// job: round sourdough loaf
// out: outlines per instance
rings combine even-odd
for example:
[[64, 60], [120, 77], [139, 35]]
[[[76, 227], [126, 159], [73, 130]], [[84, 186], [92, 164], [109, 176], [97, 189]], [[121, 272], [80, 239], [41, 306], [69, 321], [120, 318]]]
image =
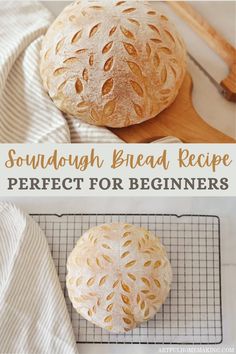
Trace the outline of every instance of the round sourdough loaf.
[[89, 321], [109, 331], [116, 333], [121, 333], [131, 330], [141, 323], [153, 317], [164, 302], [169, 292], [172, 276], [171, 267], [164, 248], [159, 239], [144, 229], [128, 224], [106, 224], [92, 228], [80, 238], [68, 259], [67, 266], [68, 271], [66, 281], [69, 297], [76, 311]]
[[56, 105], [61, 110], [91, 124], [112, 127], [123, 127], [139, 123], [154, 117], [172, 103], [176, 97], [184, 78], [186, 70], [186, 51], [182, 40], [167, 17], [154, 8], [151, 3], [144, 1], [119, 1], [109, 0], [93, 1], [83, 0], [73, 3], [65, 8], [49, 29], [43, 41], [41, 53], [41, 74], [45, 89]]

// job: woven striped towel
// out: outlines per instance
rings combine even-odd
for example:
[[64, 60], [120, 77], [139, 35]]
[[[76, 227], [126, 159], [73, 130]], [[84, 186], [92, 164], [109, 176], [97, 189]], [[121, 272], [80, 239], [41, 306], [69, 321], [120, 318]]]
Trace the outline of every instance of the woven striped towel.
[[54, 105], [43, 89], [39, 72], [40, 51], [42, 39], [47, 29], [52, 22], [53, 18], [49, 11], [40, 3], [32, 1], [14, 2], [16, 1], [10, 1], [6, 2], [1, 2], [0, 21], [1, 26], [0, 31], [0, 143], [95, 143], [117, 143], [124, 142], [106, 128], [92, 126], [72, 117], [65, 117]]
[[1, 2], [0, 21], [1, 26], [0, 31], [0, 143], [44, 143], [49, 142], [53, 143], [88, 142], [94, 143], [105, 142], [121, 142], [121, 140], [105, 128], [101, 128], [82, 123], [78, 120], [71, 118], [66, 119], [63, 115], [54, 105], [43, 89], [39, 73], [40, 48], [43, 36], [53, 19], [48, 10], [40, 3], [29, 1], [17, 2], [13, 1]]
[[44, 353], [73, 354], [77, 353], [76, 343], [74, 337], [72, 327], [59, 281], [47, 243], [45, 236], [39, 227], [32, 218], [17, 209], [14, 205], [6, 203], [0, 203], [0, 353], [8, 354], [13, 353], [23, 354]]

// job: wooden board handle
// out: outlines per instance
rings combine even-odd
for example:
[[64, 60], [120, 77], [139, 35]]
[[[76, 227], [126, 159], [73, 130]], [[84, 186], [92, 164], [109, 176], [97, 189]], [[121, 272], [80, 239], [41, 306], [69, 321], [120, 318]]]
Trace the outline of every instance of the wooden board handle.
[[207, 43], [224, 61], [230, 68], [236, 61], [236, 49], [221, 36], [202, 16], [190, 5], [185, 2], [181, 1], [167, 1], [168, 5], [172, 7], [174, 11], [186, 21]]
[[225, 62], [229, 68], [229, 74], [220, 84], [223, 90], [223, 94], [225, 98], [231, 101], [236, 102], [236, 49], [221, 36], [199, 13], [190, 5], [185, 2], [179, 1], [167, 1], [167, 2], [179, 16], [183, 18], [206, 42]]
[[223, 93], [226, 98], [231, 101], [236, 102], [236, 63], [231, 66], [230, 71], [227, 77], [223, 80], [220, 83], [223, 89]]

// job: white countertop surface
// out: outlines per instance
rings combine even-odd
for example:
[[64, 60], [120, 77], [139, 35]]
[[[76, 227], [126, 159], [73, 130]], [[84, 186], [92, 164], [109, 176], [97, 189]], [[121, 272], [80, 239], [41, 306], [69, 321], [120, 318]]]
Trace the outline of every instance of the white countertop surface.
[[[153, 198], [53, 198], [22, 198], [8, 199], [29, 213], [95, 213], [113, 213], [117, 212], [122, 213], [163, 213], [186, 214], [209, 214], [218, 215], [221, 219], [221, 243], [222, 265], [222, 288], [223, 310], [223, 329], [224, 339], [222, 345], [214, 345], [213, 348], [219, 348], [223, 346], [236, 345], [236, 304], [235, 300], [236, 292], [236, 280], [235, 276], [236, 270], [236, 261], [235, 257], [236, 249], [236, 239], [235, 235], [236, 225], [236, 220], [235, 216], [236, 208], [236, 198], [158, 198]], [[156, 345], [120, 345], [101, 345], [86, 344], [78, 346], [80, 354], [116, 354], [120, 353], [121, 347], [124, 354], [130, 354], [130, 349], [135, 350], [135, 354], [154, 354], [162, 346]]]

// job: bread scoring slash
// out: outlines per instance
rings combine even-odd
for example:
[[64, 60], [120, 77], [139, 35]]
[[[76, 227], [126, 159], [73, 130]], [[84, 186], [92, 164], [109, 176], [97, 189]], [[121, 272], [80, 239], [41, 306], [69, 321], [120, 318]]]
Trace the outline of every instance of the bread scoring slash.
[[176, 98], [186, 73], [186, 52], [185, 47], [173, 24], [149, 2], [143, 1], [117, 1], [109, 0], [93, 1], [84, 0], [73, 3], [65, 8], [50, 27], [44, 38], [42, 46], [40, 71], [44, 87], [58, 108], [65, 113], [73, 116], [93, 125], [112, 127], [123, 127], [137, 124], [152, 118], [169, 106]]

